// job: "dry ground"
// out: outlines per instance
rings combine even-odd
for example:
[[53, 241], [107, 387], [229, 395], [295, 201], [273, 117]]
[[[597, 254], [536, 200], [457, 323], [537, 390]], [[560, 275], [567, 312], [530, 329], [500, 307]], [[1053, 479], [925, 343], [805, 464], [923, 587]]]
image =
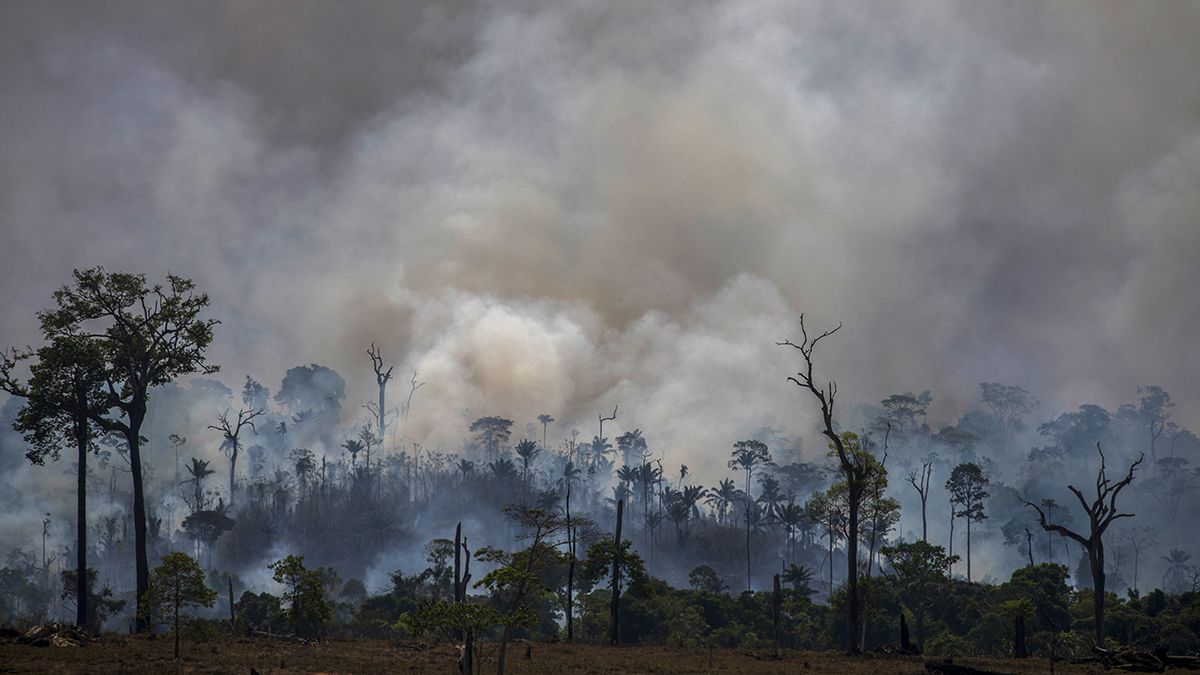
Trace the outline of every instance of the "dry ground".
[[[419, 651], [382, 641], [366, 640], [327, 641], [306, 646], [272, 638], [234, 639], [183, 645], [181, 661], [173, 662], [171, 640], [108, 635], [99, 642], [81, 648], [38, 648], [11, 644], [0, 645], [0, 672], [9, 673], [250, 673], [251, 667], [263, 675], [274, 673], [456, 673], [454, 651], [448, 644]], [[767, 654], [728, 649], [712, 650], [700, 649], [533, 644], [531, 660], [524, 660], [524, 645], [511, 647], [508, 672], [515, 673], [823, 673], [887, 675], [894, 673], [924, 673], [923, 659], [873, 657], [851, 660], [834, 653], [788, 652], [782, 660], [771, 660]], [[1008, 673], [1051, 673], [1048, 661], [1035, 659], [1025, 661], [966, 659], [957, 662]], [[1057, 673], [1100, 673], [1101, 669], [1057, 664]], [[482, 668], [484, 673], [494, 672], [494, 657]]]

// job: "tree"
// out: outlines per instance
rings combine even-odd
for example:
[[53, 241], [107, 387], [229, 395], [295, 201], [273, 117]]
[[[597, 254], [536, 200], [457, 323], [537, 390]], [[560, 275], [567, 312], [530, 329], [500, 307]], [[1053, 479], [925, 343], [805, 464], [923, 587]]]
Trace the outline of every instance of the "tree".
[[547, 432], [547, 428], [549, 424], [555, 421], [555, 418], [548, 414], [540, 414], [538, 417], [538, 422], [542, 424], [543, 428], [543, 442], [542, 447], [547, 448], [546, 440]]
[[1149, 436], [1149, 446], [1153, 467], [1157, 468], [1158, 461], [1157, 448], [1157, 441], [1164, 431], [1174, 426], [1170, 419], [1171, 411], [1175, 404], [1171, 399], [1170, 394], [1158, 386], [1154, 385], [1137, 386], [1137, 392], [1143, 395], [1139, 401], [1138, 415]]
[[514, 451], [523, 462], [523, 477], [527, 491], [529, 487], [529, 466], [531, 462], [541, 451], [535, 442], [527, 439], [524, 439], [515, 446]]
[[927, 504], [929, 493], [933, 462], [932, 460], [927, 460], [923, 463], [919, 474], [916, 470], [910, 471], [907, 478], [910, 483], [918, 493], [921, 503], [922, 533], [922, 541], [928, 542], [927, 508]]
[[835, 430], [834, 416], [837, 385], [834, 380], [819, 386], [814, 378], [814, 366], [813, 355], [818, 342], [840, 330], [840, 326], [810, 338], [806, 330], [803, 313], [799, 321], [803, 340], [799, 344], [786, 340], [777, 344], [791, 347], [800, 352], [803, 362], [800, 371], [794, 376], [787, 377], [789, 381], [807, 391], [817, 400], [821, 411], [824, 435], [828, 438], [837, 461], [837, 470], [847, 485], [849, 509], [847, 515], [847, 563], [848, 567], [847, 586], [847, 652], [853, 655], [862, 652], [857, 639], [861, 617], [861, 600], [858, 587], [858, 564], [859, 510], [864, 492], [874, 468], [863, 453], [854, 453], [847, 448], [842, 438]]
[[1190, 553], [1180, 549], [1172, 549], [1167, 556], [1162, 557], [1163, 562], [1168, 564], [1162, 580], [1162, 588], [1168, 592], [1179, 594], [1185, 592], [1189, 587], [1189, 578], [1193, 571], [1193, 567], [1187, 563], [1192, 557]]
[[1007, 438], [1008, 433], [1019, 426], [1022, 418], [1031, 413], [1037, 408], [1039, 402], [1031, 393], [1016, 385], [1007, 385], [996, 383], [980, 383], [981, 399], [988, 406], [1000, 427], [1002, 438]]
[[313, 635], [318, 632], [322, 623], [332, 617], [330, 610], [324, 596], [324, 584], [321, 574], [317, 571], [307, 569], [303, 564], [304, 556], [289, 555], [285, 558], [272, 563], [267, 567], [272, 570], [274, 582], [284, 585], [282, 598], [287, 605], [284, 615], [286, 621], [292, 625], [297, 634], [306, 635]]
[[234, 499], [236, 484], [236, 469], [237, 459], [242, 446], [240, 439], [240, 434], [243, 428], [248, 426], [257, 435], [253, 420], [267, 413], [265, 409], [244, 408], [238, 410], [237, 419], [231, 422], [229, 418], [229, 410], [219, 414], [217, 425], [209, 425], [208, 428], [221, 432], [223, 436], [221, 448], [226, 454], [230, 461], [229, 494], [231, 503]]
[[190, 464], [185, 467], [186, 472], [192, 477], [182, 482], [182, 484], [192, 483], [193, 487], [193, 498], [188, 505], [193, 513], [207, 509], [207, 501], [203, 493], [203, 480], [216, 472], [208, 467], [210, 462], [193, 457]]
[[971, 583], [971, 524], [987, 518], [983, 502], [989, 495], [985, 488], [990, 481], [980, 467], [973, 463], [963, 463], [955, 467], [945, 485], [951, 496], [952, 506], [956, 506], [952, 516], [964, 518], [967, 525], [967, 581]]
[[152, 616], [169, 616], [174, 635], [174, 659], [180, 659], [180, 634], [182, 611], [188, 607], [212, 607], [218, 593], [205, 585], [205, 574], [195, 559], [182, 552], [172, 552], [163, 557], [160, 565], [156, 567], [149, 580], [148, 589], [139, 603], [144, 618], [149, 621]]
[[509, 439], [511, 432], [512, 420], [494, 416], [487, 416], [476, 419], [469, 427], [469, 431], [474, 434], [483, 447], [489, 459], [495, 459], [501, 445]]
[[[97, 434], [90, 420], [107, 412], [108, 403], [104, 388], [104, 360], [95, 343], [84, 340], [59, 337], [35, 352], [0, 353], [0, 390], [25, 400], [13, 426], [31, 446], [26, 456], [31, 463], [43, 466], [47, 457], [57, 462], [60, 448], [72, 443], [76, 450], [76, 547], [75, 596], [77, 600], [76, 624], [81, 627], [89, 625], [89, 605], [91, 597], [85, 587], [87, 576], [87, 479], [88, 453], [95, 450], [93, 441]], [[12, 372], [19, 362], [33, 357], [37, 359], [31, 368], [28, 383], [19, 382]]]
[[1144, 453], [1131, 463], [1125, 477], [1115, 482], [1107, 477], [1105, 458], [1101, 445], [1097, 442], [1096, 446], [1100, 457], [1100, 467], [1098, 471], [1095, 486], [1096, 498], [1090, 501], [1074, 485], [1068, 485], [1068, 489], [1074, 494], [1087, 515], [1089, 528], [1086, 536], [1062, 525], [1050, 523], [1045, 512], [1036, 504], [1025, 500], [1025, 504], [1038, 512], [1040, 524], [1048, 532], [1052, 531], [1074, 540], [1082, 546], [1087, 553], [1093, 584], [1093, 601], [1095, 640], [1098, 647], [1104, 645], [1104, 623], [1105, 579], [1103, 535], [1111, 523], [1116, 519], [1134, 517], [1133, 513], [1120, 513], [1117, 508], [1117, 499], [1121, 491], [1132, 482], [1137, 468], [1144, 460]]
[[621, 453], [623, 464], [628, 465], [631, 463], [631, 458], [640, 457], [646, 452], [648, 445], [639, 428], [623, 434], [617, 437], [617, 443], [618, 451]]
[[394, 366], [388, 366], [385, 371], [381, 352], [372, 341], [367, 353], [371, 361], [378, 388], [378, 398], [372, 411], [368, 403], [368, 409], [376, 417], [378, 432], [378, 438], [382, 440], [386, 437], [387, 418], [386, 397], [386, 388], [392, 376]]
[[528, 543], [527, 548], [514, 553], [491, 547], [480, 548], [476, 553], [476, 559], [494, 567], [475, 585], [486, 587], [506, 601], [507, 610], [501, 617], [502, 627], [497, 666], [497, 675], [503, 675], [506, 661], [506, 652], [513, 626], [529, 622], [530, 618], [525, 606], [528, 596], [533, 590], [543, 588], [542, 575], [549, 566], [562, 562], [557, 548], [567, 543], [571, 528], [585, 523], [580, 520], [573, 520], [547, 511], [521, 506], [509, 506], [504, 512], [523, 530], [518, 539]]
[[694, 590], [715, 594], [723, 593], [728, 587], [721, 578], [712, 568], [707, 565], [701, 565], [694, 568], [690, 571], [688, 576], [689, 584]]
[[881, 552], [891, 569], [885, 576], [897, 592], [900, 602], [912, 613], [915, 623], [918, 649], [923, 650], [925, 618], [944, 591], [948, 581], [948, 570], [957, 560], [957, 556], [947, 555], [943, 547], [921, 541], [909, 543], [899, 543], [881, 548]]
[[1123, 538], [1128, 542], [1134, 553], [1133, 590], [1136, 594], [1138, 591], [1139, 573], [1139, 567], [1140, 557], [1142, 550], [1157, 543], [1154, 529], [1150, 527], [1135, 528], [1128, 532], [1124, 533]]
[[[133, 487], [133, 514], [135, 541], [136, 593], [140, 604], [148, 588], [147, 523], [141, 450], [141, 428], [147, 414], [150, 389], [189, 373], [214, 374], [219, 368], [206, 362], [204, 352], [211, 342], [216, 321], [199, 318], [209, 301], [206, 294], [195, 294], [192, 280], [167, 274], [167, 285], [147, 285], [145, 275], [106, 272], [102, 267], [73, 272], [73, 284], [55, 291], [56, 308], [40, 314], [43, 332], [48, 339], [82, 340], [104, 358], [103, 376], [107, 397], [104, 408], [117, 414], [94, 414], [91, 420], [105, 432], [122, 435], [128, 445]], [[138, 608], [138, 628], [146, 627], [148, 616]]]
[[[729, 468], [743, 471], [745, 475], [745, 500], [750, 501], [750, 487], [752, 475], [757, 468], [771, 463], [771, 457], [767, 446], [761, 441], [751, 439], [736, 442], [728, 464]], [[747, 590], [751, 590], [751, 536], [750, 527], [751, 509], [748, 503], [746, 510], [746, 534]]]

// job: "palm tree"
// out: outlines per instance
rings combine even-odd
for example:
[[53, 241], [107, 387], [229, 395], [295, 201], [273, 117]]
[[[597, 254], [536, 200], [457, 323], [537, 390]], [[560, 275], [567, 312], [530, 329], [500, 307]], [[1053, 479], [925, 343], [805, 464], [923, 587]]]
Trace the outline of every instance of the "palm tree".
[[309, 475], [315, 470], [316, 466], [314, 455], [311, 451], [305, 448], [296, 448], [291, 451], [291, 458], [293, 462], [296, 474], [299, 480], [300, 495], [303, 496], [306, 490]]
[[1187, 588], [1188, 574], [1194, 570], [1188, 563], [1192, 556], [1184, 550], [1173, 548], [1168, 556], [1163, 556], [1162, 560], [1167, 563], [1168, 567], [1163, 577], [1163, 590], [1174, 593], [1181, 593]]
[[718, 523], [724, 524], [730, 506], [738, 499], [740, 491], [737, 487], [734, 479], [722, 479], [716, 488], [712, 488], [708, 494], [707, 503], [715, 509], [717, 516]]
[[629, 465], [632, 457], [640, 457], [647, 450], [647, 444], [640, 429], [634, 429], [623, 434], [617, 438], [618, 449], [621, 454], [623, 464]]
[[789, 563], [794, 563], [795, 532], [807, 518], [803, 507], [794, 503], [794, 501], [790, 501], [786, 504], [779, 505], [775, 509], [775, 515], [777, 519], [784, 527], [786, 531], [789, 555]]
[[682, 500], [688, 509], [688, 517], [685, 523], [690, 527], [690, 521], [692, 518], [699, 519], [699, 510], [697, 505], [707, 492], [702, 486], [693, 486], [689, 485], [683, 487], [680, 494]]
[[475, 463], [464, 458], [463, 458], [456, 463], [455, 468], [462, 476], [462, 482], [465, 484], [468, 474], [473, 473], [475, 469]]
[[202, 481], [208, 476], [216, 472], [208, 467], [210, 462], [193, 457], [190, 465], [184, 467], [191, 477], [180, 484], [186, 484], [190, 483], [194, 485], [194, 502], [188, 505], [194, 513], [205, 509], [205, 501], [203, 497], [203, 492]]
[[343, 443], [342, 447], [349, 452], [350, 452], [352, 460], [352, 469], [355, 465], [357, 454], [365, 449], [364, 443], [357, 439], [349, 439]]
[[521, 459], [523, 463], [523, 479], [526, 485], [527, 491], [529, 487], [529, 464], [541, 451], [535, 442], [527, 439], [524, 439], [518, 443], [514, 449], [516, 453]]
[[542, 424], [543, 428], [543, 439], [542, 448], [547, 448], [546, 442], [547, 428], [549, 424], [555, 421], [555, 418], [548, 414], [542, 414], [537, 417], [538, 422]]
[[668, 495], [666, 513], [675, 524], [677, 536], [677, 545], [682, 547], [684, 542], [684, 533], [682, 527], [683, 523], [686, 522], [689, 512], [688, 504], [683, 500], [680, 492], [667, 488]]
[[816, 572], [805, 565], [798, 565], [791, 563], [782, 576], [782, 581], [793, 585], [794, 590], [810, 595], [817, 592], [809, 586]]
[[516, 476], [516, 468], [512, 461], [506, 458], [500, 458], [489, 464], [488, 466], [497, 482], [503, 483], [508, 481]]
[[597, 467], [600, 463], [600, 461], [613, 451], [613, 446], [609, 443], [607, 438], [602, 438], [598, 436], [594, 436], [590, 446], [593, 467]]
[[564, 465], [562, 474], [557, 483], [559, 490], [564, 493], [568, 491], [571, 486], [579, 482], [582, 472], [573, 462], [568, 460]]
[[765, 505], [767, 514], [773, 516], [777, 513], [778, 506], [786, 499], [780, 490], [780, 482], [773, 476], [765, 473], [760, 479], [760, 486], [762, 490], [757, 500], [761, 503]]

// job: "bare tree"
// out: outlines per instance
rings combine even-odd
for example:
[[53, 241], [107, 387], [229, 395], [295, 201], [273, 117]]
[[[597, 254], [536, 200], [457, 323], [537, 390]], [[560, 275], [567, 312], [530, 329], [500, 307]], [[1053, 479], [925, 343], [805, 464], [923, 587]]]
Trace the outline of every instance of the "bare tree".
[[1111, 522], [1119, 518], [1134, 517], [1133, 513], [1122, 513], [1117, 510], [1116, 501], [1120, 492], [1133, 481], [1135, 471], [1144, 459], [1144, 453], [1140, 453], [1138, 459], [1132, 462], [1124, 478], [1114, 483], [1106, 474], [1105, 456], [1098, 442], [1097, 447], [1101, 462], [1095, 483], [1096, 498], [1090, 502], [1074, 485], [1068, 485], [1068, 489], [1074, 494], [1088, 516], [1090, 530], [1086, 536], [1061, 525], [1048, 522], [1046, 513], [1036, 504], [1025, 500], [1025, 504], [1038, 512], [1041, 526], [1048, 532], [1052, 531], [1076, 541], [1087, 551], [1093, 585], [1094, 628], [1096, 645], [1102, 647], [1104, 643], [1104, 609], [1105, 577], [1103, 536]]
[[789, 346], [799, 351], [803, 359], [802, 369], [794, 376], [789, 376], [788, 380], [811, 393], [818, 403], [821, 411], [824, 434], [829, 440], [838, 462], [837, 469], [846, 483], [848, 492], [847, 537], [847, 563], [848, 567], [847, 584], [847, 653], [856, 655], [861, 651], [858, 642], [858, 627], [860, 622], [861, 602], [858, 586], [858, 550], [860, 507], [865, 489], [874, 469], [868, 454], [851, 452], [835, 429], [833, 416], [838, 384], [834, 380], [818, 385], [814, 378], [813, 370], [814, 366], [813, 354], [818, 343], [841, 329], [841, 323], [835, 328], [810, 338], [807, 332], [803, 313], [800, 318], [802, 342], [798, 344], [788, 340], [776, 343], [781, 346]]
[[373, 341], [367, 351], [372, 364], [378, 387], [377, 409], [371, 411], [376, 418], [378, 430], [378, 438], [384, 439], [387, 424], [386, 419], [386, 387], [392, 376], [394, 366], [388, 366], [385, 371], [381, 352]]
[[218, 423], [214, 425], [208, 425], [209, 429], [217, 430], [223, 434], [221, 448], [230, 459], [229, 495], [231, 504], [235, 495], [236, 477], [236, 463], [242, 446], [239, 437], [243, 429], [248, 426], [257, 435], [253, 420], [265, 414], [267, 410], [261, 409], [239, 409], [236, 420], [230, 422], [228, 409], [218, 415]]
[[915, 469], [908, 474], [908, 480], [918, 493], [921, 503], [922, 529], [922, 540], [928, 544], [927, 507], [927, 502], [930, 491], [930, 483], [933, 463], [932, 460], [927, 460], [922, 465], [919, 473]]

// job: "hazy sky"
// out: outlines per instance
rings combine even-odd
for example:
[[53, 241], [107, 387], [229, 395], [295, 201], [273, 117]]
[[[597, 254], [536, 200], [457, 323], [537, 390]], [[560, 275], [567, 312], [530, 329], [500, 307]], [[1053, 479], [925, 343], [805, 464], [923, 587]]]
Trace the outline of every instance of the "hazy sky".
[[418, 434], [450, 442], [466, 416], [499, 413], [523, 422], [544, 411], [577, 423], [590, 436], [597, 411], [621, 403], [621, 428], [641, 426], [662, 449], [721, 448], [763, 423], [808, 434], [812, 405], [783, 380], [795, 362], [774, 340], [796, 336], [799, 311], [817, 326], [846, 325], [819, 355], [823, 371], [840, 379], [847, 402], [876, 401], [894, 391], [934, 389], [937, 414], [947, 420], [976, 399], [979, 380], [1021, 384], [1055, 407], [1136, 400], [1136, 384], [1159, 383], [1176, 396], [1183, 424], [1199, 419], [1200, 314], [1200, 4], [1193, 2], [580, 2], [510, 3], [259, 1], [52, 3], [0, 2], [0, 343], [23, 344], [37, 339], [34, 315], [77, 266], [192, 276], [210, 295], [220, 325], [211, 354], [233, 387], [249, 372], [274, 389], [286, 367], [315, 361], [346, 375], [352, 411], [373, 392], [364, 348], [375, 340], [403, 372], [396, 396], [414, 368], [427, 383], [412, 419]]

